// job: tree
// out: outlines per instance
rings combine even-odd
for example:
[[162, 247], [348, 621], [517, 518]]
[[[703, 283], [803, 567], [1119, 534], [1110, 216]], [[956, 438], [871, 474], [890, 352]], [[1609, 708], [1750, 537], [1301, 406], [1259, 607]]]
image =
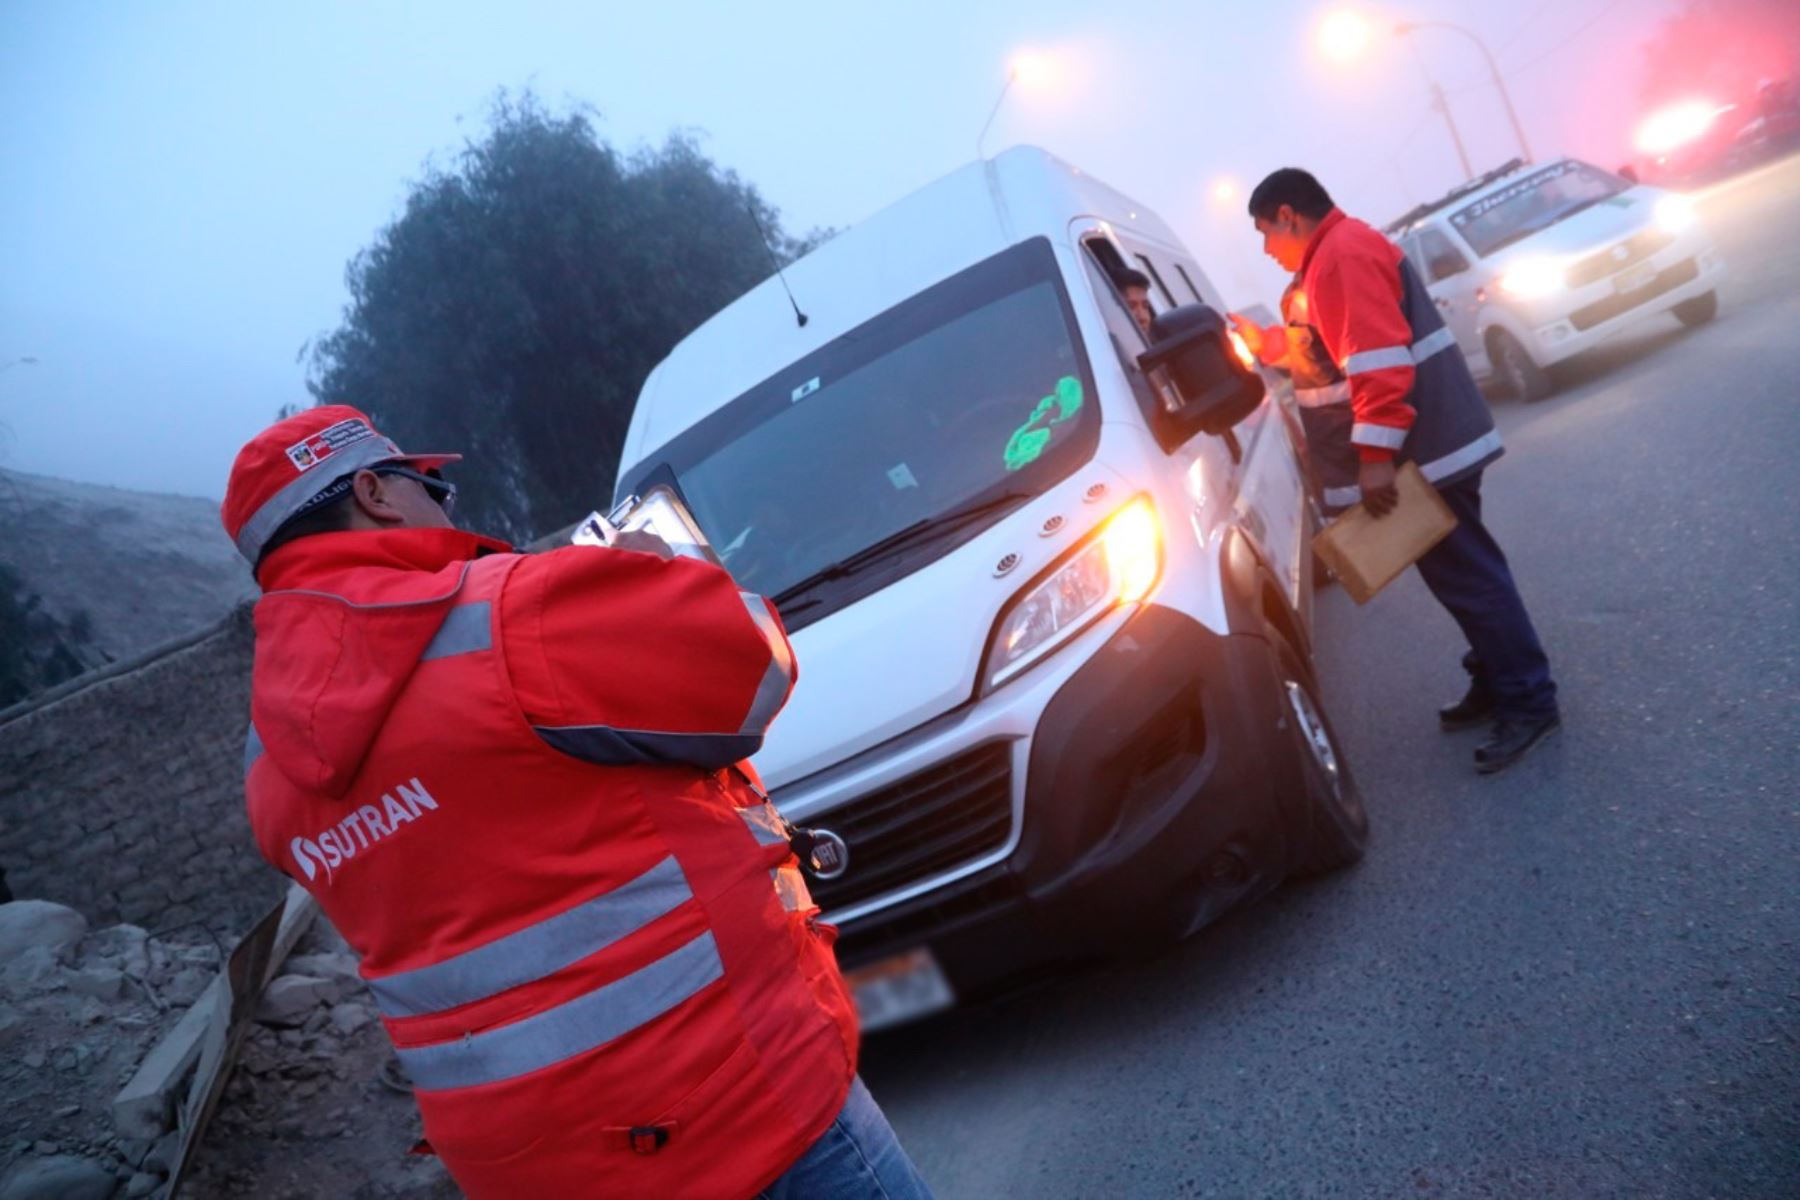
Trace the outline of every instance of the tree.
[[450, 169], [430, 169], [412, 190], [402, 214], [351, 262], [346, 276], [351, 298], [342, 327], [319, 340], [310, 352], [308, 388], [318, 403], [354, 403], [406, 448], [467, 450], [471, 457], [454, 468], [470, 526], [519, 540], [560, 527], [608, 500], [632, 406], [648, 372], [687, 332], [771, 273], [771, 255], [755, 224], [769, 232], [775, 256], [786, 260], [830, 234], [815, 231], [802, 243], [782, 234], [777, 213], [748, 184], [707, 160], [690, 137], [672, 136], [662, 148], [625, 158], [597, 137], [586, 113], [551, 114], [530, 93], [496, 100], [485, 139], [466, 146]]

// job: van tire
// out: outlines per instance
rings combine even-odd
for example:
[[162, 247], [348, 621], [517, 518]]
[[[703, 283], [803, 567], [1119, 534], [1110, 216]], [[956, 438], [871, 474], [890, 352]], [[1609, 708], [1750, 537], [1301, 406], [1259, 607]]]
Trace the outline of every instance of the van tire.
[[1672, 307], [1673, 314], [1688, 328], [1698, 327], [1711, 321], [1717, 316], [1719, 305], [1717, 290], [1714, 290], [1681, 302]]
[[1295, 728], [1294, 746], [1306, 781], [1309, 824], [1305, 845], [1292, 874], [1298, 879], [1319, 876], [1356, 863], [1363, 857], [1369, 830], [1368, 819], [1360, 791], [1340, 741], [1320, 700], [1312, 673], [1304, 667], [1297, 653], [1271, 630], [1270, 638], [1275, 650], [1286, 723]]
[[1554, 389], [1548, 371], [1538, 365], [1518, 339], [1504, 328], [1495, 328], [1488, 333], [1488, 348], [1495, 383], [1500, 393], [1514, 396], [1523, 401], [1530, 402], [1544, 398]]

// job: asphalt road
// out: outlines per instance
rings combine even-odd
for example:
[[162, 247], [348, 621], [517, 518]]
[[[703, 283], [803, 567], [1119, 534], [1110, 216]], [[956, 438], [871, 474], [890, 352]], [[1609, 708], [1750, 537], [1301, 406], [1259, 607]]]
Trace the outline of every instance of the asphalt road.
[[940, 1197], [1293, 1196], [1793, 1197], [1800, 1194], [1800, 697], [1800, 464], [1800, 160], [1721, 188], [1702, 207], [1733, 269], [1718, 321], [1690, 332], [1669, 317], [1575, 365], [1561, 392], [1538, 404], [1496, 403], [1510, 453], [1488, 473], [1483, 497], [1549, 649], [1562, 691], [1565, 732], [1507, 775], [1478, 779], [1468, 765], [1477, 734], [1439, 734], [1432, 710], [1461, 691], [1456, 631], [1413, 574], [1359, 611], [1337, 590], [1321, 596], [1318, 643], [1323, 682], [1367, 797], [1375, 832], [1364, 864], [1326, 880], [1287, 888], [1159, 956], [869, 1040], [863, 1073]]

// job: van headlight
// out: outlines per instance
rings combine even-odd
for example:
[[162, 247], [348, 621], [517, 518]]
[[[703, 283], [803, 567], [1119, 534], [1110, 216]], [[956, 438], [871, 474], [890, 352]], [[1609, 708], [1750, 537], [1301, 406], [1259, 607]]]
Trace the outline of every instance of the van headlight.
[[1516, 299], [1528, 300], [1541, 298], [1560, 290], [1565, 286], [1565, 273], [1562, 264], [1549, 258], [1526, 258], [1506, 269], [1498, 281], [1500, 289]]
[[1660, 198], [1655, 205], [1654, 212], [1657, 223], [1665, 231], [1672, 234], [1684, 232], [1694, 224], [1696, 218], [1694, 202], [1687, 196], [1672, 194]]
[[1049, 573], [1016, 595], [1000, 618], [987, 657], [983, 692], [1009, 680], [1114, 608], [1141, 603], [1158, 583], [1162, 565], [1162, 535], [1154, 509], [1148, 498], [1140, 495], [1117, 511], [1053, 566]]

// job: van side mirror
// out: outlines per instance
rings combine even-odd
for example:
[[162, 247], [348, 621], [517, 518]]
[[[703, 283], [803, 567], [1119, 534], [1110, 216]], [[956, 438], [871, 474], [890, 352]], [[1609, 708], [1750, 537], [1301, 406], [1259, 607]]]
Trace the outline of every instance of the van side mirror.
[[1224, 434], [1256, 410], [1266, 393], [1262, 376], [1236, 355], [1226, 323], [1217, 312], [1205, 304], [1188, 304], [1160, 313], [1150, 325], [1151, 345], [1137, 360], [1147, 376], [1163, 370], [1178, 397], [1170, 412], [1178, 420], [1212, 434]]

